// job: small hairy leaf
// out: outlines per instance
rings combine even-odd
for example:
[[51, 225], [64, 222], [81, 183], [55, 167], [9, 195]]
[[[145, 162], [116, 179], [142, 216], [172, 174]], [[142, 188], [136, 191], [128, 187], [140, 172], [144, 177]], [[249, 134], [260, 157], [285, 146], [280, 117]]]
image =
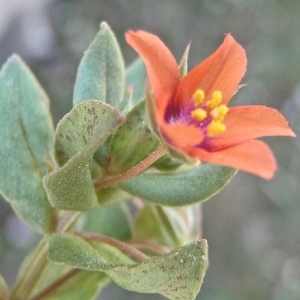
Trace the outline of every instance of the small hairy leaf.
[[52, 261], [83, 269], [103, 271], [113, 268], [119, 265], [134, 265], [135, 263], [131, 259], [118, 249], [107, 244], [90, 239], [84, 239], [72, 234], [55, 234], [49, 237], [49, 257]]
[[0, 137], [1, 141], [0, 146], [0, 192], [12, 205], [17, 214], [35, 230], [42, 232], [49, 232], [52, 226], [53, 216], [53, 210], [48, 202], [47, 197], [42, 184], [42, 178], [48, 171], [48, 165], [52, 162], [51, 154], [53, 150], [53, 137], [54, 131], [49, 109], [49, 100], [39, 83], [20, 57], [13, 55], [6, 63], [3, 67], [0, 73]]
[[114, 132], [110, 144], [110, 151], [111, 157], [109, 169], [110, 173], [120, 173], [128, 170], [139, 163], [146, 158], [160, 146], [160, 143], [155, 134], [148, 127], [145, 109], [145, 102], [140, 102], [137, 106], [130, 111], [126, 117], [126, 121]]
[[100, 30], [91, 44], [85, 53], [80, 63], [75, 84], [73, 101], [74, 105], [88, 99], [96, 99], [118, 108], [123, 99], [125, 87], [125, 70], [123, 58], [117, 41], [114, 34], [111, 30], [107, 23], [103, 22], [100, 27]]
[[189, 244], [181, 248], [172, 251], [164, 255], [153, 257], [138, 265], [132, 266], [122, 266], [109, 270], [108, 273], [117, 284], [126, 289], [142, 293], [159, 293], [173, 300], [194, 300], [200, 289], [208, 264], [208, 252], [206, 240], [201, 240]]
[[236, 170], [223, 166], [211, 164], [202, 164], [197, 167], [192, 168], [184, 171], [180, 171], [172, 173], [164, 172], [145, 172], [136, 176], [121, 184], [119, 186], [126, 191], [131, 194], [160, 205], [177, 206], [187, 205], [195, 202], [204, 201], [210, 198], [221, 190], [233, 177], [236, 173]]
[[124, 118], [118, 111], [111, 106], [96, 100], [87, 100], [74, 107], [70, 113], [65, 116], [58, 125], [55, 137], [55, 155], [58, 162], [62, 167], [55, 170], [44, 177], [44, 185], [48, 195], [50, 203], [55, 207], [67, 210], [88, 210], [93, 208], [97, 202], [97, 196], [92, 181], [90, 169], [90, 161], [94, 153], [107, 138], [120, 124]]

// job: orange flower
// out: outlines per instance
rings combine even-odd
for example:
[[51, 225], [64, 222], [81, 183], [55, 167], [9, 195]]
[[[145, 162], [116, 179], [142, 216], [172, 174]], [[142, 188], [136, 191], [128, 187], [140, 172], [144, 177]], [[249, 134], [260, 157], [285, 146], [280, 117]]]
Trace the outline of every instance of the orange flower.
[[274, 109], [259, 105], [227, 108], [229, 101], [239, 88], [239, 84], [246, 70], [247, 62], [244, 49], [229, 35], [226, 36], [221, 46], [209, 57], [190, 71], [184, 78], [180, 78], [180, 70], [172, 54], [158, 37], [150, 33], [142, 31], [128, 31], [125, 36], [129, 45], [134, 48], [144, 61], [153, 93], [148, 95], [147, 100], [151, 125], [154, 130], [173, 154], [195, 160], [199, 160], [209, 163], [220, 164], [249, 172], [267, 179], [272, 179], [276, 169], [276, 162], [272, 153], [268, 146], [264, 143], [254, 139], [263, 136], [295, 136], [284, 117]]

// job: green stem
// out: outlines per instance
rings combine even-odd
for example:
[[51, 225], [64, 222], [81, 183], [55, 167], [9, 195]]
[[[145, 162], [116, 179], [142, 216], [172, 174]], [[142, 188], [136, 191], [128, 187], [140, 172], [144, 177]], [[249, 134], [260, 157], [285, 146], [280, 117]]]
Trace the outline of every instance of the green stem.
[[134, 176], [139, 174], [153, 164], [153, 163], [166, 154], [166, 152], [165, 148], [161, 147], [160, 148], [151, 154], [145, 159], [127, 171], [121, 174], [119, 174], [113, 177], [107, 178], [99, 178], [94, 180], [94, 184], [96, 191], [100, 190], [100, 189], [109, 187], [114, 186], [123, 182], [129, 179]]
[[35, 250], [31, 255], [29, 259], [25, 264], [20, 273], [16, 284], [11, 292], [10, 299], [13, 300], [28, 299], [28, 297], [31, 293], [34, 287], [40, 276], [47, 264], [48, 245], [46, 240], [47, 239], [43, 238], [38, 245]]

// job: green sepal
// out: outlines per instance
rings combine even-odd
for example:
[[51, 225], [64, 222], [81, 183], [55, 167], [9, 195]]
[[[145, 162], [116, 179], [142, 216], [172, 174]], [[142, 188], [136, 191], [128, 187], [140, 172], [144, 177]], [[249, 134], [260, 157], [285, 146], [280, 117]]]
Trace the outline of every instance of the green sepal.
[[9, 298], [9, 291], [6, 283], [4, 279], [1, 275], [0, 273], [0, 299], [4, 300], [8, 300]]
[[144, 100], [145, 96], [146, 86], [147, 74], [145, 66], [143, 62], [140, 58], [139, 58], [134, 61], [127, 67], [125, 75], [126, 77], [126, 85], [132, 88], [133, 93], [132, 98], [132, 102], [134, 106], [136, 105], [143, 100]]
[[179, 67], [181, 78], [185, 77], [187, 73], [188, 69], [188, 57], [190, 46], [190, 44], [188, 44], [186, 48], [179, 64]]
[[123, 122], [124, 118], [118, 111], [111, 106], [96, 100], [87, 100], [73, 107], [72, 111], [63, 118], [58, 125], [55, 137], [55, 155], [58, 162], [62, 167], [55, 170], [44, 177], [44, 186], [47, 192], [51, 205], [57, 208], [67, 210], [88, 210], [93, 208], [97, 202], [97, 197], [91, 177], [90, 166], [90, 162], [93, 155], [98, 148], [117, 127]]
[[42, 178], [47, 172], [52, 163], [53, 139], [54, 130], [49, 110], [49, 99], [36, 79], [29, 69], [19, 56], [13, 55], [5, 64], [0, 73], [0, 136], [1, 140], [0, 147], [0, 191], [4, 198], [8, 200], [17, 214], [34, 230], [40, 232], [50, 232], [52, 227], [54, 211], [49, 204], [45, 191], [42, 184]]
[[121, 50], [114, 34], [106, 22], [101, 22], [100, 30], [91, 44], [85, 53], [80, 63], [78, 70], [74, 88], [73, 103], [75, 105], [87, 99], [96, 99], [118, 108], [123, 99], [125, 86], [125, 68]]
[[166, 172], [145, 172], [134, 177], [119, 185], [122, 189], [135, 196], [139, 197], [157, 204], [171, 206], [181, 206], [193, 203], [207, 200], [217, 193], [226, 185], [227, 185], [236, 173], [236, 170], [223, 166], [211, 164], [201, 164], [198, 166], [185, 170], [172, 173]]
[[130, 111], [126, 117], [126, 121], [114, 132], [110, 144], [110, 156], [111, 154], [109, 169], [110, 174], [118, 174], [127, 171], [142, 161], [159, 148], [160, 143], [155, 134], [149, 129], [145, 109], [145, 102], [141, 102]]
[[159, 293], [173, 300], [194, 300], [200, 290], [208, 264], [208, 250], [206, 240], [201, 240], [189, 244], [181, 248], [176, 249], [164, 255], [153, 257], [138, 265], [132, 266], [122, 266], [114, 268], [108, 272], [114, 282], [126, 289], [142, 293]]
[[79, 268], [88, 270], [105, 271], [120, 265], [136, 265], [131, 259], [118, 249], [110, 245], [90, 239], [85, 239], [73, 234], [54, 234], [49, 237], [49, 257], [52, 261]]

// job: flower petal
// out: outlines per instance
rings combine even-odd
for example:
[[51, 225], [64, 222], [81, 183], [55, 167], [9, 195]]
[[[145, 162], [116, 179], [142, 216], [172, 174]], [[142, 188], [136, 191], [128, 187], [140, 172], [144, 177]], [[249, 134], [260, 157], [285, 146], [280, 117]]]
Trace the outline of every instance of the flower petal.
[[179, 107], [187, 105], [196, 89], [203, 89], [208, 99], [214, 90], [220, 90], [223, 95], [223, 103], [227, 104], [237, 90], [240, 82], [245, 73], [246, 69], [247, 61], [244, 49], [229, 35], [227, 35], [221, 46], [209, 57], [193, 69], [184, 77], [179, 86], [177, 95], [176, 96], [175, 105], [179, 106]]
[[203, 139], [203, 135], [202, 131], [191, 125], [184, 124], [180, 123], [168, 124], [166, 123], [161, 125], [161, 133], [165, 141], [174, 148], [176, 148], [180, 150], [186, 150], [186, 148], [189, 148], [200, 143], [201, 143], [202, 139]]
[[272, 179], [276, 170], [276, 162], [272, 152], [266, 144], [260, 141], [254, 140], [250, 140], [250, 141], [218, 151], [212, 152], [207, 152], [206, 150], [199, 148], [194, 148], [189, 151], [191, 156], [196, 157], [204, 162], [218, 164], [242, 170], [259, 176], [263, 178], [268, 180]]
[[224, 134], [213, 136], [207, 143], [207, 149], [214, 151], [229, 147], [257, 137], [268, 136], [295, 136], [295, 133], [290, 128], [286, 119], [276, 110], [268, 107], [255, 105], [255, 106], [232, 107], [229, 111], [224, 122], [227, 128]]
[[169, 50], [161, 40], [156, 35], [143, 31], [128, 31], [125, 35], [126, 41], [141, 57], [145, 63], [151, 86], [154, 92], [155, 98], [157, 102], [157, 107], [159, 110], [160, 102], [169, 101], [174, 96], [180, 81], [180, 73], [175, 59]]

